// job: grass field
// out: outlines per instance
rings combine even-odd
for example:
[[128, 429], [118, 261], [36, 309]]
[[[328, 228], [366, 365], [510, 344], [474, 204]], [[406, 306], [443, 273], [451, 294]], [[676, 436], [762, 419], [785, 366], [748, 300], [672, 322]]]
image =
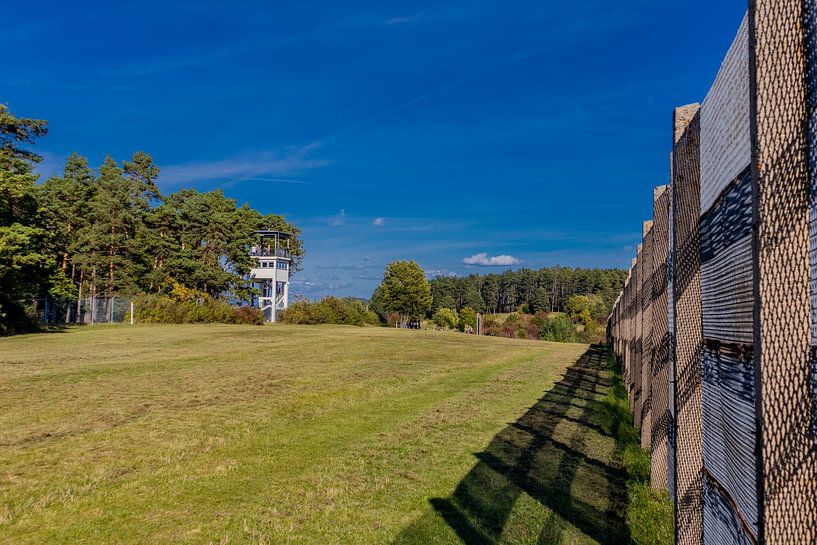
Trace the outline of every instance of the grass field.
[[103, 326], [0, 339], [0, 544], [182, 543], [221, 544], [529, 544], [629, 543], [634, 535], [626, 520], [635, 496], [628, 492], [626, 449], [603, 407], [612, 383], [604, 353], [586, 346], [476, 337], [459, 334], [374, 328], [271, 326]]

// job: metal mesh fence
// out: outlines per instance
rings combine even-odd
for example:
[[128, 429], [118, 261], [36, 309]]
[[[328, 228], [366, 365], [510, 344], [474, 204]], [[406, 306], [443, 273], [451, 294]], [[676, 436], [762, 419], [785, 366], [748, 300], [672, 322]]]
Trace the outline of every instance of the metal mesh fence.
[[702, 496], [701, 397], [700, 356], [702, 340], [700, 271], [700, 248], [698, 222], [700, 203], [700, 119], [697, 105], [676, 110], [676, 134], [680, 134], [673, 151], [673, 240], [674, 274], [673, 283], [675, 307], [674, 338], [676, 433], [676, 522], [678, 541], [681, 545], [702, 543]]
[[58, 299], [51, 297], [38, 298], [34, 303], [34, 311], [41, 323], [54, 325], [61, 324], [120, 323], [130, 321], [131, 303], [130, 299], [113, 297], [99, 298], [84, 298], [72, 301]]
[[640, 410], [641, 416], [641, 447], [648, 450], [651, 445], [651, 438], [652, 422], [651, 417], [652, 349], [652, 308], [653, 292], [652, 288], [653, 272], [653, 221], [648, 221], [643, 223], [642, 276], [641, 290], [642, 294], [642, 341]]
[[643, 367], [642, 363], [644, 342], [643, 317], [644, 310], [643, 305], [643, 290], [644, 284], [643, 279], [644, 273], [643, 244], [639, 244], [637, 253], [634, 306], [634, 317], [635, 321], [633, 345], [634, 343], [635, 353], [632, 365], [632, 384], [633, 410], [635, 417], [635, 425], [640, 428], [642, 415], [642, 373]]
[[630, 406], [635, 408], [636, 377], [635, 373], [636, 367], [640, 329], [637, 325], [638, 319], [637, 301], [638, 291], [638, 268], [635, 259], [632, 268], [632, 275], [629, 283], [628, 304], [628, 351], [626, 380], [627, 384]]
[[[675, 353], [675, 319], [674, 278], [675, 274], [674, 243], [674, 192], [673, 186], [670, 185], [667, 192], [668, 208], [667, 221], [668, 225], [667, 282], [666, 290], [667, 294], [668, 364], [668, 420], [667, 425], [668, 475], [667, 488], [674, 505], [677, 505], [677, 468], [676, 411], [675, 394], [676, 390]], [[671, 172], [671, 180], [674, 180], [674, 153], [670, 155]]]
[[807, 71], [806, 67], [804, 23], [812, 19], [803, 0], [756, 0], [750, 18], [754, 59], [753, 150], [756, 230], [757, 314], [756, 342], [759, 376], [761, 436], [763, 516], [763, 541], [768, 544], [817, 543], [817, 453], [811, 421], [813, 397], [810, 349], [812, 334], [809, 254], [809, 201]]
[[669, 193], [665, 185], [654, 190], [654, 217], [652, 249], [653, 272], [652, 277], [652, 306], [651, 415], [650, 444], [648, 448], [652, 451], [651, 484], [654, 488], [667, 488], [669, 479], [668, 439], [671, 416], [669, 410], [669, 338], [668, 321], [667, 270], [669, 234]]
[[809, 181], [808, 189], [809, 207], [809, 241], [812, 321], [812, 364], [813, 428], [812, 435], [817, 441], [817, 0], [805, 0], [805, 44], [806, 66], [806, 96], [808, 132], [808, 159]]
[[808, 143], [809, 197], [809, 241], [812, 321], [812, 359], [813, 435], [817, 441], [817, 347], [817, 299], [817, 0], [806, 0], [804, 14], [806, 69], [806, 95]]
[[[754, 283], [752, 226], [753, 202], [751, 168], [749, 44], [748, 20], [744, 19], [716, 79], [701, 108], [701, 213], [699, 226], [701, 241], [701, 281], [703, 346], [702, 355], [702, 439], [706, 496], [723, 495], [718, 501], [704, 501], [704, 543], [720, 543], [722, 531], [755, 542], [758, 537], [758, 514], [757, 481], [755, 377], [754, 368]], [[724, 517], [724, 510], [732, 510], [728, 517]]]
[[653, 455], [652, 485], [668, 488], [676, 508], [676, 542], [684, 544], [817, 544], [817, 0], [754, 0], [704, 104], [675, 109], [670, 188], [654, 194], [654, 225], [644, 232], [644, 241], [608, 327], [625, 372], [634, 418]]

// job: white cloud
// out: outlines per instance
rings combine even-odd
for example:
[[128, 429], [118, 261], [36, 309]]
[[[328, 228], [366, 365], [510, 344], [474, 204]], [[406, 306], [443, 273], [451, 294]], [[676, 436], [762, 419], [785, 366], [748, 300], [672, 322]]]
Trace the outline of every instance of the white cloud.
[[383, 217], [379, 217], [375, 218], [372, 224], [374, 226], [384, 226], [385, 222], [385, 218]]
[[270, 176], [284, 176], [324, 166], [328, 163], [323, 160], [309, 158], [310, 146], [291, 153], [274, 150], [254, 153], [247, 153], [226, 159], [207, 161], [194, 161], [161, 167], [159, 181], [161, 185], [170, 186], [182, 184], [189, 184], [205, 180], [238, 181], [252, 179], [281, 182], [277, 180], [270, 180], [257, 177]]
[[510, 266], [519, 264], [520, 260], [512, 256], [508, 255], [488, 256], [488, 254], [484, 252], [463, 259], [462, 262], [467, 265], [486, 266]]
[[341, 209], [338, 215], [333, 218], [330, 223], [331, 226], [340, 226], [345, 225], [346, 221], [346, 214], [345, 209]]
[[456, 272], [451, 271], [447, 269], [432, 269], [426, 271], [426, 277], [429, 279], [433, 279], [437, 277], [456, 277], [458, 276]]
[[389, 25], [402, 24], [414, 22], [419, 20], [423, 18], [423, 13], [419, 13], [409, 16], [400, 16], [388, 19], [389, 20], [384, 21], [384, 24]]

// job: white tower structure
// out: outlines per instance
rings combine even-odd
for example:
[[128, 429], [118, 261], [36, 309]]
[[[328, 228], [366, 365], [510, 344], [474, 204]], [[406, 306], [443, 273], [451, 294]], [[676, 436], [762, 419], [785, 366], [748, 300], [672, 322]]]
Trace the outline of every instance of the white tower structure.
[[258, 231], [260, 243], [251, 247], [251, 256], [255, 259], [255, 264], [250, 273], [250, 277], [253, 287], [259, 289], [261, 295], [254, 298], [253, 304], [262, 310], [267, 321], [275, 322], [279, 311], [287, 308], [291, 262], [290, 244], [291, 234], [273, 230]]

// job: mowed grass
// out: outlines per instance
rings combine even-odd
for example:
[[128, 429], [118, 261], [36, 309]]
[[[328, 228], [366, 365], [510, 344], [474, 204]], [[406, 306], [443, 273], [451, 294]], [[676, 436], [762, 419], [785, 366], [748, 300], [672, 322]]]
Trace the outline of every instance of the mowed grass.
[[597, 423], [595, 405], [605, 397], [605, 372], [586, 346], [478, 337], [443, 332], [321, 326], [190, 326], [102, 326], [0, 339], [0, 543], [31, 544], [133, 543], [446, 544], [627, 542], [627, 497], [620, 443]]

